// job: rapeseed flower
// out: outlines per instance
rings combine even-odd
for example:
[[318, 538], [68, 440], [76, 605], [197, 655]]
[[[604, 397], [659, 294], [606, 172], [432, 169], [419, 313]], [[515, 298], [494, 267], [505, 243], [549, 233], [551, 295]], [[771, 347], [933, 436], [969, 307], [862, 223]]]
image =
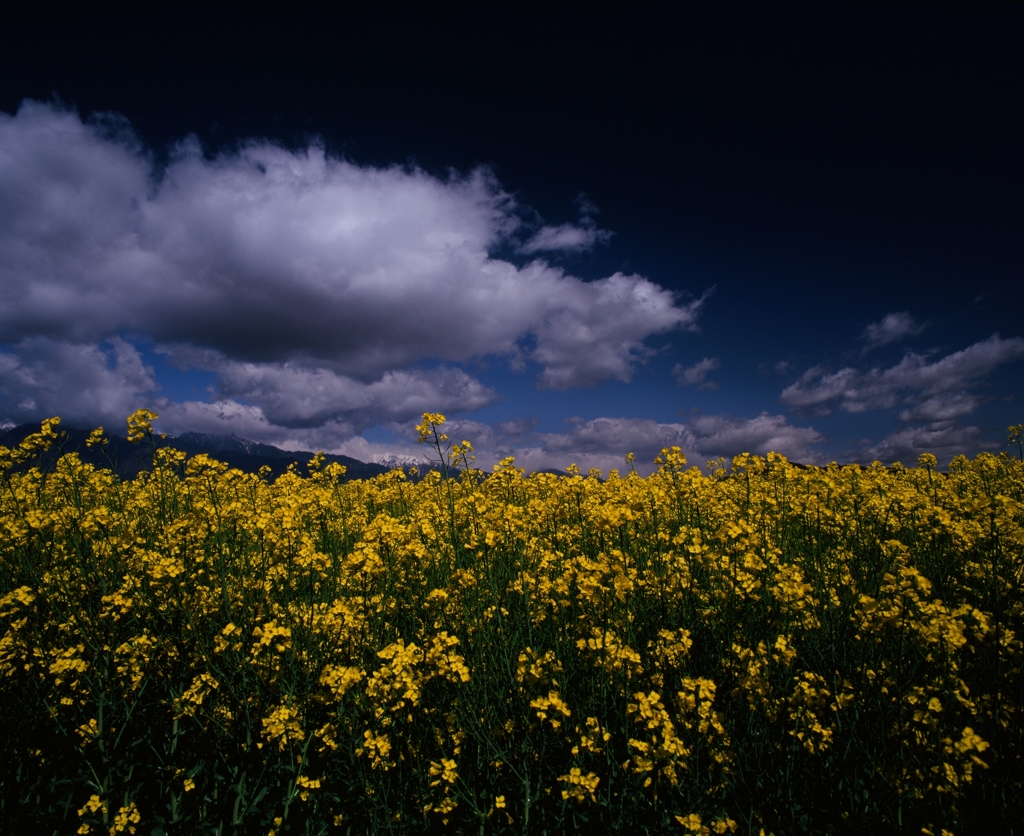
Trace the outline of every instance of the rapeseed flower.
[[[1013, 686], [1022, 677], [1024, 614], [1019, 581], [1024, 563], [1024, 467], [1010, 456], [958, 457], [943, 474], [928, 456], [913, 467], [796, 467], [777, 454], [718, 461], [706, 477], [675, 448], [662, 450], [655, 474], [528, 474], [507, 457], [488, 476], [475, 469], [470, 442], [451, 443], [440, 413], [426, 413], [417, 431], [441, 466], [416, 479], [399, 470], [371, 480], [352, 480], [321, 457], [278, 478], [240, 472], [212, 458], [156, 448], [150, 469], [127, 482], [68, 453], [55, 461], [39, 455], [58, 438], [56, 418], [13, 450], [0, 450], [0, 698], [17, 712], [3, 784], [19, 797], [44, 799], [34, 809], [11, 807], [22, 831], [149, 832], [160, 817], [207, 829], [332, 827], [415, 833], [438, 827], [561, 831], [583, 820], [623, 831], [662, 822], [696, 833], [795, 831], [790, 802], [802, 804], [810, 831], [891, 821], [900, 806], [935, 834], [978, 812], [981, 797], [1010, 812], [1024, 788], [1006, 767], [1024, 752], [1024, 709]], [[136, 442], [151, 437], [155, 415], [142, 409], [128, 421]]]

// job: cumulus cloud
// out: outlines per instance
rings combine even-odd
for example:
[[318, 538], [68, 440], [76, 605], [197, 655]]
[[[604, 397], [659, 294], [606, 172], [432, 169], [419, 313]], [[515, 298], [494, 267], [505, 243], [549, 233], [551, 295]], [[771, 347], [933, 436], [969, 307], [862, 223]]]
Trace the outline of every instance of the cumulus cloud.
[[[541, 387], [564, 389], [614, 379], [628, 381], [649, 353], [645, 340], [670, 329], [694, 328], [703, 299], [686, 302], [642, 276], [618, 274], [586, 282], [538, 259], [522, 267], [489, 255], [498, 245], [511, 240], [520, 223], [514, 202], [485, 168], [441, 179], [417, 169], [366, 167], [330, 157], [316, 144], [296, 151], [254, 140], [209, 159], [193, 139], [180, 142], [160, 172], [122, 119], [86, 124], [74, 112], [26, 101], [15, 116], [0, 116], [0, 345], [44, 338], [54, 344], [97, 344], [125, 333], [143, 334], [187, 364], [188, 350], [219, 375], [223, 399], [255, 406], [271, 425], [295, 429], [325, 421], [355, 428], [429, 409], [471, 410], [491, 402], [495, 394], [454, 365], [490, 355], [537, 363]], [[526, 244], [527, 252], [586, 248], [606, 237], [586, 216], [577, 226], [542, 227]], [[231, 410], [206, 416], [212, 420], [243, 420]], [[60, 411], [77, 385], [70, 377]]]
[[628, 382], [637, 363], [653, 353], [643, 342], [648, 335], [679, 327], [693, 327], [707, 294], [684, 305], [671, 304], [669, 292], [638, 276], [617, 275], [589, 284], [593, 291], [585, 298], [566, 293], [537, 330], [537, 345], [530, 356], [543, 367], [539, 380], [542, 387], [556, 389], [594, 385], [610, 378]]
[[[301, 431], [275, 425], [268, 421], [261, 406], [225, 399], [221, 399], [211, 403], [187, 400], [182, 402], [165, 401], [157, 403], [160, 429], [173, 435], [178, 435], [188, 432], [199, 432], [214, 435], [237, 435], [241, 437], [290, 449], [298, 449], [287, 442], [301, 436]], [[329, 431], [316, 435], [317, 449], [325, 446], [320, 439], [329, 436]], [[352, 427], [343, 426], [343, 436], [352, 435]], [[305, 438], [312, 441], [314, 436], [308, 433]]]
[[460, 369], [445, 367], [434, 370], [402, 370], [385, 372], [381, 379], [368, 384], [324, 369], [305, 369], [287, 364], [258, 364], [230, 363], [221, 368], [221, 385], [226, 395], [260, 403], [269, 421], [286, 426], [317, 426], [342, 415], [361, 430], [383, 421], [408, 421], [432, 410], [451, 411], [457, 410], [472, 411], [492, 403], [496, 393]]
[[709, 372], [714, 371], [720, 368], [720, 361], [716, 358], [705, 358], [689, 367], [685, 367], [681, 364], [677, 364], [672, 371], [672, 375], [678, 384], [686, 386], [695, 386], [699, 389], [707, 389], [714, 390], [718, 388], [718, 384], [706, 379]]
[[190, 354], [191, 364], [218, 374], [218, 384], [214, 402], [188, 400], [178, 403], [162, 395], [154, 373], [133, 345], [117, 338], [98, 346], [54, 341], [47, 338], [31, 338], [0, 354], [0, 400], [7, 412], [0, 412], [0, 421], [13, 425], [59, 415], [70, 425], [123, 427], [125, 416], [144, 406], [160, 413], [160, 429], [175, 435], [193, 430], [218, 435], [233, 434], [290, 449], [327, 449], [336, 452], [343, 441], [381, 422], [409, 428], [425, 411], [471, 411], [494, 402], [497, 393], [460, 369], [447, 367], [390, 371], [369, 384], [325, 369], [312, 369], [290, 364], [257, 364], [232, 361], [211, 352]]
[[814, 446], [826, 440], [824, 435], [810, 427], [800, 427], [789, 424], [785, 416], [763, 412], [753, 419], [743, 419], [722, 415], [698, 417], [687, 423], [695, 438], [701, 455], [709, 458], [730, 457], [742, 452], [747, 452], [764, 455], [770, 452], [779, 453], [794, 461], [805, 463], [820, 463], [823, 457]]
[[994, 333], [990, 338], [935, 360], [913, 352], [907, 353], [899, 363], [887, 368], [876, 367], [863, 372], [849, 366], [831, 374], [820, 367], [810, 368], [794, 383], [783, 390], [780, 397], [790, 407], [827, 415], [834, 405], [849, 413], [892, 408], [902, 402], [910, 405], [901, 415], [906, 420], [935, 420], [966, 415], [974, 410], [977, 400], [970, 390], [976, 387], [1001, 364], [1024, 358], [1024, 338], [1003, 339]]
[[101, 344], [79, 344], [42, 337], [26, 337], [11, 349], [0, 351], [0, 418], [14, 424], [33, 422], [56, 415], [72, 425], [121, 427], [127, 415], [144, 403], [151, 403], [158, 388], [152, 367], [146, 365], [134, 346], [118, 338], [113, 338]]
[[887, 314], [879, 322], [869, 324], [862, 335], [862, 340], [866, 343], [861, 353], [866, 353], [875, 348], [887, 345], [900, 340], [907, 336], [920, 334], [924, 330], [925, 325], [917, 322], [908, 312], [896, 312]]

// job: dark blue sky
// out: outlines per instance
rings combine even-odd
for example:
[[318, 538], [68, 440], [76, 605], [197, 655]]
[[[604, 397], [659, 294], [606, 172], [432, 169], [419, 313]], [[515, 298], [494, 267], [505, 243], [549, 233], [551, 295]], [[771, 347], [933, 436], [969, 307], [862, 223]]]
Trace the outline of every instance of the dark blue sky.
[[773, 448], [801, 461], [900, 459], [1004, 449], [1006, 426], [1024, 420], [1024, 337], [1018, 301], [1023, 271], [1024, 10], [1013, 4], [712, 5], [636, 13], [594, 3], [584, 11], [501, 12], [449, 5], [411, 13], [192, 15], [179, 8], [166, 16], [40, 15], [13, 20], [0, 48], [0, 418], [17, 424], [58, 413], [71, 423], [121, 425], [125, 411], [150, 405], [169, 431], [235, 432], [282, 446], [339, 450], [364, 459], [411, 451], [410, 428], [423, 410], [444, 411], [487, 462], [513, 452], [525, 466], [616, 466], [628, 449], [649, 462], [662, 445], [680, 444], [693, 461]]

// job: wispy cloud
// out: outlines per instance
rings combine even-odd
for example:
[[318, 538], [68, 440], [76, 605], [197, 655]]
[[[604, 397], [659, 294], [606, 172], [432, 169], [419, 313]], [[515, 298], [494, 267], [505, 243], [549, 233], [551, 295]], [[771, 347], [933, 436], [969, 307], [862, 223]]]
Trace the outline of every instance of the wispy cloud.
[[517, 247], [519, 252], [527, 255], [542, 252], [560, 252], [577, 253], [592, 249], [595, 245], [608, 243], [612, 237], [612, 232], [598, 228], [592, 216], [599, 214], [599, 208], [583, 193], [577, 196], [575, 202], [582, 216], [577, 224], [566, 223], [558, 225], [542, 225]]
[[1000, 365], [1024, 358], [1024, 338], [1003, 339], [994, 334], [987, 339], [935, 360], [913, 352], [907, 353], [899, 363], [887, 368], [877, 367], [864, 371], [849, 367], [830, 373], [820, 367], [811, 368], [781, 393], [781, 400], [792, 408], [827, 414], [834, 405], [849, 413], [892, 408], [902, 403], [907, 406], [901, 416], [906, 420], [924, 420], [962, 416], [974, 411], [977, 401], [971, 392]]
[[918, 322], [907, 312], [888, 313], [879, 322], [868, 324], [861, 337], [865, 344], [861, 354], [865, 354], [873, 349], [887, 345], [901, 340], [905, 337], [920, 334], [926, 326]]
[[606, 243], [611, 237], [611, 233], [597, 228], [592, 224], [564, 224], [556, 226], [544, 225], [520, 246], [519, 251], [528, 254], [560, 251], [579, 252], [588, 250], [598, 243]]
[[[270, 425], [296, 429], [318, 422], [354, 427], [403, 417], [414, 407], [472, 410], [492, 401], [493, 393], [456, 365], [484, 356], [538, 364], [539, 386], [560, 389], [628, 379], [650, 353], [646, 341], [655, 334], [695, 327], [704, 298], [686, 301], [642, 276], [617, 274], [586, 282], [539, 258], [522, 267], [489, 255], [499, 244], [513, 242], [521, 221], [514, 202], [486, 168], [443, 178], [405, 167], [373, 168], [330, 157], [317, 145], [292, 151], [258, 139], [210, 158], [193, 139], [180, 142], [160, 171], [123, 120], [84, 124], [77, 113], [26, 101], [15, 116], [0, 113], [0, 342], [6, 346], [7, 379], [25, 378], [40, 344], [94, 346], [137, 333], [184, 361], [187, 355], [220, 376], [220, 397], [257, 410]], [[606, 239], [585, 213], [579, 224], [542, 227], [525, 244], [528, 252], [580, 250]], [[0, 412], [16, 412], [18, 404], [45, 403], [43, 384], [4, 389]], [[60, 405], [87, 400], [82, 377], [68, 376]], [[130, 401], [155, 390], [124, 373], [123, 397]], [[247, 410], [224, 407], [224, 420], [239, 421]]]
[[678, 384], [686, 386], [695, 386], [699, 389], [717, 390], [718, 383], [706, 379], [709, 373], [720, 368], [720, 361], [716, 358], [705, 358], [689, 367], [678, 364], [672, 369], [672, 375]]

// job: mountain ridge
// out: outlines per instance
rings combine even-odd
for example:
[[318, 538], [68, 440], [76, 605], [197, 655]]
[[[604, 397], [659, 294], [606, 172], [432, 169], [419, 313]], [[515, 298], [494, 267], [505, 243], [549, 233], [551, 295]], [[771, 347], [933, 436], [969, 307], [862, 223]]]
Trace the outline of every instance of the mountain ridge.
[[[268, 467], [274, 478], [284, 474], [293, 463], [303, 473], [315, 451], [288, 451], [233, 434], [225, 436], [189, 431], [179, 436], [153, 437], [157, 448], [172, 447], [188, 454], [189, 458], [203, 454], [248, 473], [258, 473], [261, 467]], [[106, 434], [109, 444], [102, 446], [87, 447], [85, 442], [91, 431], [62, 425], [57, 428], [59, 439], [41, 458], [51, 464], [61, 453], [76, 452], [83, 461], [97, 467], [110, 467], [123, 478], [132, 478], [151, 464], [151, 451], [146, 444], [130, 444], [125, 436]], [[373, 478], [394, 468], [373, 462], [365, 462], [345, 455], [324, 453], [324, 463], [341, 463], [346, 469], [345, 479]], [[0, 431], [0, 446], [15, 447], [29, 435], [39, 431], [39, 425], [23, 424]]]

